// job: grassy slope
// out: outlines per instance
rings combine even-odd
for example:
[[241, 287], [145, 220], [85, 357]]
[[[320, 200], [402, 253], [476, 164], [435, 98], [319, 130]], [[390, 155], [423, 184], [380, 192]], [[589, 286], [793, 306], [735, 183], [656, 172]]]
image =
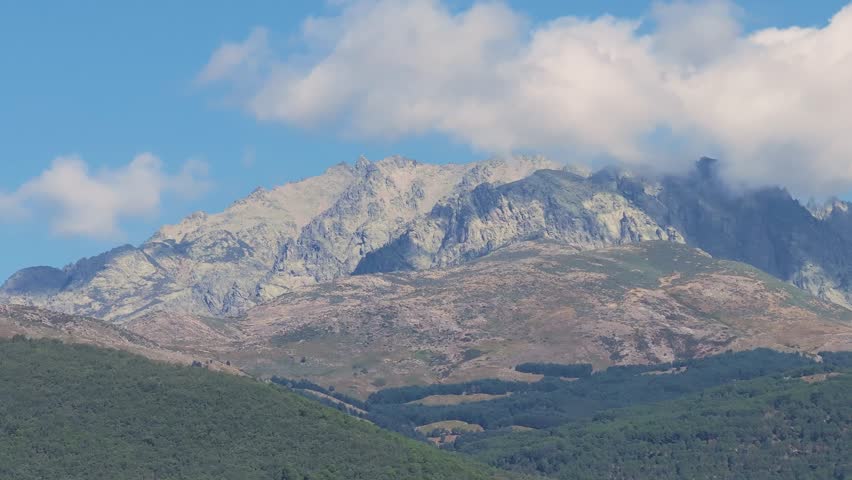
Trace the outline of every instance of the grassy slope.
[[381, 430], [367, 422], [352, 418], [270, 385], [243, 378], [210, 372], [204, 369], [159, 364], [126, 353], [52, 341], [0, 341], [0, 478], [31, 479], [275, 479], [461, 479], [496, 478], [487, 468]]

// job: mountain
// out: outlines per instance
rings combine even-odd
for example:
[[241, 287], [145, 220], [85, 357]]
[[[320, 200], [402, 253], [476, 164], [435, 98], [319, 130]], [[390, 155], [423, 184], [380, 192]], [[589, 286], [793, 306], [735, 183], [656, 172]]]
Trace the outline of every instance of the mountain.
[[719, 177], [717, 161], [703, 158], [690, 173], [678, 176], [644, 177], [610, 167], [591, 174], [538, 157], [520, 157], [460, 165], [430, 165], [396, 156], [374, 162], [361, 158], [355, 165], [339, 164], [319, 176], [267, 190], [258, 190], [218, 214], [195, 213], [178, 224], [163, 227], [141, 246], [124, 246], [63, 268], [37, 267], [17, 271], [0, 289], [0, 302], [32, 305], [121, 323], [157, 312], [204, 317], [237, 317], [260, 304], [300, 288], [357, 274], [415, 270], [458, 265], [514, 243], [540, 238], [558, 241], [573, 248], [588, 250], [649, 240], [667, 240], [700, 248], [715, 257], [745, 262], [838, 305], [852, 308], [852, 211], [845, 202], [803, 206], [782, 188], [733, 189]]
[[118, 324], [24, 306], [0, 306], [0, 336], [22, 335], [60, 339], [128, 350], [154, 359], [186, 364], [199, 360], [214, 368], [266, 377], [307, 378], [360, 399], [383, 387], [436, 382], [456, 382], [488, 378], [523, 380], [536, 377], [516, 371], [514, 366], [528, 362], [592, 363], [597, 369], [616, 364], [655, 363], [760, 347], [805, 352], [852, 349], [852, 312], [741, 263], [714, 259], [704, 252], [676, 242], [653, 241], [589, 250], [568, 246], [561, 241], [541, 239], [515, 243], [456, 266], [426, 270], [350, 276], [296, 288], [241, 315], [228, 318], [153, 310]]
[[18, 339], [0, 342], [0, 422], [0, 477], [20, 480], [54, 478], [73, 479], [110, 478], [115, 480], [153, 478], [276, 480], [307, 479], [485, 479], [516, 478], [451, 454], [382, 430], [372, 424], [329, 409], [280, 388], [243, 377], [210, 372], [206, 368], [176, 367], [117, 351], [50, 341]]
[[593, 363], [596, 369], [615, 364], [654, 363], [758, 347], [807, 352], [852, 349], [852, 312], [766, 274], [746, 264], [715, 259], [700, 250], [670, 241], [655, 241], [584, 251], [553, 240], [535, 240], [513, 244], [457, 266], [427, 270], [351, 276], [299, 288], [251, 309], [239, 317], [227, 319], [155, 312], [124, 322], [121, 327], [164, 346], [198, 357], [227, 361], [254, 375], [308, 378], [322, 385], [333, 385], [339, 392], [362, 398], [381, 387], [436, 382], [456, 382], [482, 378], [529, 379], [513, 368], [523, 362]]
[[194, 214], [179, 224], [164, 227], [139, 247], [124, 246], [60, 269], [37, 267], [16, 272], [2, 287], [1, 302], [29, 305], [110, 322], [156, 349], [148, 356], [176, 354], [227, 363], [257, 376], [307, 377], [361, 398], [384, 386], [493, 377], [519, 378], [513, 366], [525, 362], [589, 362], [599, 368], [613, 364], [651, 363], [759, 347], [810, 352], [850, 348], [850, 273], [852, 269], [852, 214], [846, 202], [803, 206], [782, 189], [735, 190], [719, 177], [717, 161], [703, 158], [688, 175], [647, 178], [609, 167], [593, 173], [561, 167], [541, 157], [521, 157], [461, 165], [428, 165], [398, 156], [373, 163], [365, 159], [332, 167], [322, 175], [249, 195], [219, 214]]
[[258, 303], [302, 285], [325, 281], [350, 273], [365, 254], [390, 242], [413, 219], [429, 212], [439, 200], [465, 192], [485, 182], [498, 184], [515, 181], [543, 168], [559, 168], [558, 164], [539, 157], [521, 157], [460, 165], [430, 165], [396, 156], [373, 163], [361, 157], [355, 165], [339, 164], [321, 175], [268, 190], [259, 189], [219, 214], [195, 213], [177, 225], [165, 226], [139, 247], [124, 246], [60, 269], [48, 267], [27, 268], [16, 273], [0, 288], [0, 301], [35, 305], [59, 311], [121, 321], [152, 311], [182, 312], [218, 316], [236, 315]]

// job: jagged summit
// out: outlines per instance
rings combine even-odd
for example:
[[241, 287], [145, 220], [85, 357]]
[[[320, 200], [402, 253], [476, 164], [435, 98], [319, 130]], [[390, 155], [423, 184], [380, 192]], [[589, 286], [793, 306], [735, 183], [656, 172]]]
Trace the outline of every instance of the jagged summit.
[[361, 169], [365, 168], [371, 164], [371, 163], [367, 157], [363, 155], [360, 155], [356, 161], [355, 164], [356, 169]]
[[817, 202], [814, 198], [810, 198], [806, 203], [805, 206], [811, 213], [815, 217], [819, 219], [824, 220], [836, 214], [840, 216], [847, 215], [852, 207], [850, 203], [837, 198], [838, 197], [832, 197], [822, 202]]
[[534, 238], [553, 239], [582, 250], [649, 240], [684, 241], [676, 230], [654, 220], [641, 210], [638, 202], [654, 202], [653, 196], [629, 201], [618, 191], [618, 179], [623, 178], [616, 170], [606, 169], [585, 178], [566, 171], [540, 170], [518, 181], [498, 186], [484, 183], [473, 190], [439, 205], [427, 215], [414, 221], [395, 241], [366, 255], [355, 270], [356, 275], [384, 271], [420, 269], [458, 264], [484, 255], [496, 249], [516, 242]]
[[0, 287], [0, 291], [13, 295], [42, 294], [52, 294], [61, 291], [68, 283], [68, 275], [62, 270], [54, 267], [46, 266], [36, 266], [22, 269], [10, 276]]
[[543, 168], [561, 168], [561, 164], [539, 157], [517, 157], [466, 164], [429, 165], [397, 155], [373, 162], [362, 156], [354, 164], [342, 163], [328, 168], [323, 174], [269, 189], [257, 189], [219, 213], [196, 212], [177, 224], [163, 226], [139, 247], [125, 246], [61, 270], [48, 267], [21, 270], [8, 280], [0, 293], [0, 299], [115, 320], [133, 318], [155, 309], [216, 315], [231, 315], [295, 287], [348, 275], [365, 254], [388, 243], [414, 219], [428, 213], [439, 201], [462, 194], [485, 182], [499, 184], [515, 181]]

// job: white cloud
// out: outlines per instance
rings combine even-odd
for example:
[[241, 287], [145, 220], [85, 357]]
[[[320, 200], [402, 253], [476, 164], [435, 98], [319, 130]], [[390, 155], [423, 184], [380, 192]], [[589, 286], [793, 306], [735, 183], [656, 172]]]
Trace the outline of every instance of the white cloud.
[[198, 76], [198, 82], [207, 83], [227, 79], [234, 80], [233, 74], [238, 72], [244, 75], [249, 74], [254, 75], [267, 59], [269, 53], [267, 29], [255, 27], [245, 41], [238, 43], [224, 43], [212, 56], [203, 70]]
[[149, 217], [157, 214], [163, 195], [168, 193], [182, 196], [193, 197], [203, 192], [208, 185], [205, 179], [207, 171], [206, 163], [196, 160], [189, 160], [178, 174], [170, 175], [163, 172], [161, 161], [151, 153], [137, 155], [129, 164], [117, 169], [106, 169], [93, 173], [82, 159], [76, 156], [57, 157], [47, 170], [22, 185], [12, 194], [0, 194], [0, 219], [12, 221], [35, 216], [46, 218], [55, 232], [64, 235], [110, 237], [120, 234], [119, 223], [122, 218]]
[[[243, 94], [242, 105], [259, 119], [306, 127], [334, 127], [349, 135], [373, 138], [440, 132], [487, 152], [502, 153], [515, 150], [562, 150], [589, 157], [605, 156], [629, 164], [679, 168], [706, 154], [722, 157], [731, 178], [748, 184], [783, 183], [802, 193], [830, 194], [852, 189], [852, 63], [852, 5], [842, 9], [826, 27], [769, 29], [743, 35], [739, 20], [744, 12], [727, 0], [658, 3], [645, 19], [563, 17], [544, 24], [530, 25], [522, 15], [499, 3], [480, 3], [455, 14], [437, 0], [365, 0], [345, 3], [339, 16], [306, 20], [300, 46], [312, 54], [275, 59], [265, 37], [254, 33], [242, 44], [227, 44], [215, 53], [202, 75], [208, 82], [253, 74], [256, 86]], [[658, 139], [666, 131], [668, 150]]]
[[253, 147], [250, 146], [245, 148], [241, 157], [240, 164], [245, 168], [251, 168], [255, 165], [256, 159], [256, 153]]
[[20, 206], [13, 196], [0, 192], [0, 219], [13, 219], [20, 218], [25, 215]]
[[669, 3], [655, 3], [650, 16], [656, 22], [656, 29], [652, 37], [655, 49], [663, 58], [677, 62], [684, 66], [702, 66], [723, 56], [735, 47], [740, 38], [742, 28], [738, 20], [743, 14], [742, 10], [729, 1], [719, 0], [704, 1], [700, 3], [681, 1]]

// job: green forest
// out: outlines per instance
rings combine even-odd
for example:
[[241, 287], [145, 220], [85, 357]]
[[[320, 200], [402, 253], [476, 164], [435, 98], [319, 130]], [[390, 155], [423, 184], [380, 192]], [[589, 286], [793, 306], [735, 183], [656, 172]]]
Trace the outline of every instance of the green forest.
[[676, 400], [645, 406], [604, 412], [589, 419], [538, 432], [485, 434], [464, 436], [455, 443], [456, 449], [500, 467], [563, 479], [772, 479], [852, 479], [852, 375], [847, 372], [809, 384], [798, 377], [775, 376], [735, 383]]
[[[519, 368], [548, 375], [534, 383], [486, 380], [457, 384], [415, 386], [381, 391], [362, 402], [305, 380], [276, 379], [269, 383], [200, 368], [159, 363], [118, 351], [18, 337], [0, 343], [0, 479], [264, 479], [268, 480], [557, 478], [562, 479], [852, 479], [852, 401], [852, 352], [820, 353], [820, 359], [762, 349], [657, 365], [615, 367], [594, 373], [585, 365], [528, 364]], [[481, 425], [485, 431], [466, 433], [438, 448], [416, 441], [426, 438], [414, 428], [440, 422]], [[416, 402], [432, 395], [475, 394], [509, 395], [484, 401], [432, 406]], [[340, 401], [329, 405], [358, 415], [348, 415], [324, 406], [306, 391], [317, 390]], [[376, 424], [405, 433], [413, 439], [379, 428]]]
[[62, 479], [157, 480], [172, 479], [309, 480], [328, 479], [480, 479], [501, 478], [490, 469], [458, 456], [380, 429], [366, 421], [337, 412], [275, 386], [248, 378], [211, 372], [204, 369], [163, 364], [118, 351], [21, 338], [0, 342], [0, 478], [22, 480]]
[[[539, 429], [552, 428], [574, 420], [591, 417], [600, 411], [668, 400], [732, 382], [776, 374], [799, 368], [827, 368], [807, 357], [765, 349], [758, 349], [655, 365], [617, 366], [574, 381], [565, 381], [558, 377], [545, 377], [540, 381], [532, 383], [485, 380], [460, 384], [441, 384], [388, 389], [373, 394], [366, 403], [368, 418], [378, 425], [414, 436], [413, 429], [418, 426], [446, 420], [458, 420], [479, 425], [488, 430], [517, 426]], [[428, 406], [410, 402], [432, 395], [465, 394], [471, 393], [512, 394], [489, 401], [437, 406]], [[560, 368], [553, 364], [544, 366], [547, 370], [558, 373], [584, 367], [564, 366]]]
[[[849, 460], [852, 456], [852, 352], [821, 352], [819, 360], [794, 353], [758, 349], [655, 365], [619, 366], [591, 374], [586, 365], [524, 364], [518, 370], [536, 371], [549, 376], [532, 383], [485, 380], [464, 383], [415, 386], [382, 390], [371, 396], [367, 402], [356, 402], [359, 409], [367, 410], [365, 417], [384, 427], [422, 438], [416, 426], [460, 422], [485, 427], [483, 433], [465, 433], [442, 447], [466, 454], [502, 469], [562, 479], [670, 479], [690, 478], [841, 479], [852, 478]], [[431, 395], [464, 395], [481, 393], [510, 395], [484, 401], [432, 406], [417, 402]], [[280, 383], [308, 390], [322, 388], [305, 381]], [[578, 380], [562, 380], [567, 373]]]

